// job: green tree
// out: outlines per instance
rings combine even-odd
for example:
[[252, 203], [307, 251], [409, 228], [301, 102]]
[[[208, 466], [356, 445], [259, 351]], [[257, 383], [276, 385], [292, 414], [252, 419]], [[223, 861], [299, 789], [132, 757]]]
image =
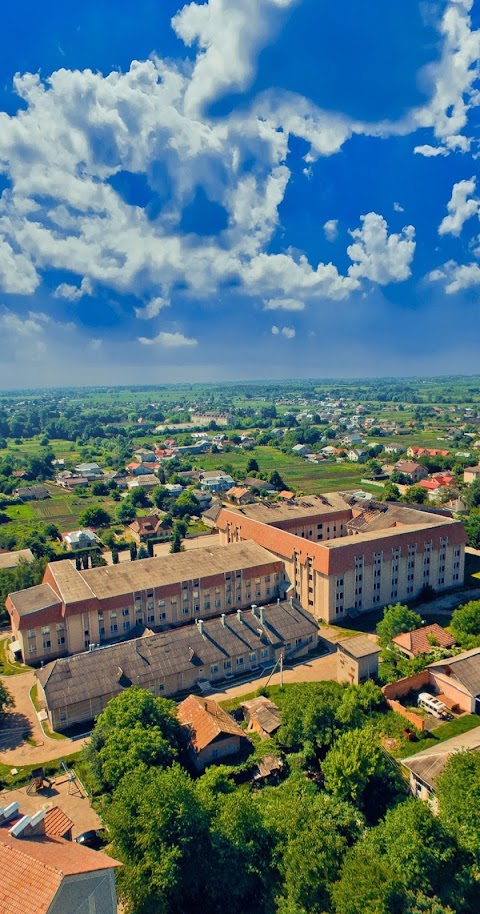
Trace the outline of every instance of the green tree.
[[475, 548], [480, 548], [480, 508], [473, 508], [465, 519], [464, 524], [467, 535], [469, 545]]
[[328, 752], [321, 766], [326, 789], [336, 797], [351, 802], [363, 810], [369, 819], [378, 818], [399, 794], [400, 784], [396, 771], [386, 757], [369, 728], [347, 731], [338, 737]]
[[401, 633], [412, 631], [422, 626], [422, 618], [403, 604], [398, 603], [396, 604], [387, 606], [384, 611], [383, 619], [377, 625], [376, 630], [379, 642], [382, 647], [386, 647], [394, 637]]
[[109, 513], [104, 509], [100, 507], [95, 507], [93, 506], [86, 509], [79, 518], [79, 523], [81, 527], [107, 527], [112, 523], [112, 519]]
[[0, 679], [0, 722], [4, 716], [7, 709], [14, 707], [14, 701], [13, 697], [7, 688]]
[[451, 631], [456, 640], [462, 647], [469, 648], [477, 646], [480, 642], [480, 601], [471, 601], [456, 609], [453, 614], [450, 625]]
[[269, 483], [274, 486], [277, 491], [287, 490], [287, 486], [277, 470], [274, 470], [270, 476]]
[[93, 496], [108, 496], [109, 490], [107, 483], [100, 480], [93, 483], [91, 489]]
[[258, 472], [259, 470], [259, 466], [257, 460], [254, 458], [250, 458], [250, 459], [247, 464], [246, 471], [247, 475], [248, 474], [252, 472]]
[[426, 489], [416, 483], [415, 485], [409, 486], [406, 490], [402, 500], [408, 503], [415, 504], [423, 504], [427, 502], [428, 498], [428, 494]]
[[437, 781], [437, 794], [441, 821], [456, 834], [460, 843], [472, 854], [475, 859], [477, 867], [480, 867], [480, 753], [465, 751], [454, 755], [450, 758], [445, 769]]
[[382, 501], [388, 501], [395, 502], [400, 499], [400, 491], [397, 486], [391, 480], [383, 486], [382, 497]]
[[128, 524], [132, 522], [135, 518], [136, 514], [136, 510], [134, 506], [128, 496], [121, 502], [122, 503], [118, 506], [117, 513], [116, 511], [118, 520], [122, 523]]
[[167, 767], [177, 758], [180, 728], [175, 715], [175, 703], [153, 696], [149, 691], [132, 686], [112, 699], [97, 719], [86, 754], [86, 759], [93, 776], [96, 787], [103, 792], [115, 790], [125, 773], [131, 774], [139, 765]]
[[208, 817], [196, 793], [194, 783], [177, 763], [168, 769], [137, 769], [122, 781], [105, 811], [105, 820], [111, 838], [113, 855], [125, 864], [118, 873], [119, 898], [136, 914], [181, 914], [188, 911], [210, 911], [205, 890], [206, 876], [205, 871], [209, 866], [210, 838]]

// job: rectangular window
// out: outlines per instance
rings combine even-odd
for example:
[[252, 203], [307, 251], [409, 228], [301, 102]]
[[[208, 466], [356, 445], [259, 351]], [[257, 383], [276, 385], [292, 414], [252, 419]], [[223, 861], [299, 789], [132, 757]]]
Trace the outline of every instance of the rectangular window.
[[218, 664], [212, 664], [210, 668], [210, 672], [213, 674], [218, 672]]
[[30, 644], [28, 649], [30, 655], [34, 655], [37, 653], [37, 649], [36, 644], [32, 644], [34, 643]]
[[264, 659], [268, 657], [269, 653], [268, 648], [262, 648], [261, 651], [261, 658]]
[[177, 604], [177, 599], [176, 597], [172, 597], [170, 601], [172, 607], [173, 606]]
[[152, 614], [147, 616], [147, 623], [152, 624], [154, 624], [155, 620], [155, 616]]
[[184, 606], [182, 612], [184, 616], [188, 616], [190, 614], [190, 610], [188, 606]]
[[242, 666], [244, 663], [244, 658], [242, 657], [237, 657], [236, 660], [236, 665], [238, 666]]
[[43, 649], [46, 650], [50, 649], [51, 645], [51, 641], [48, 639], [43, 641]]
[[158, 600], [158, 607], [160, 608], [165, 606], [165, 601], [163, 598], [162, 600]]
[[127, 620], [123, 622], [123, 631], [128, 631], [130, 628], [130, 622], [131, 621]]
[[35, 638], [36, 636], [36, 630], [34, 629], [28, 631], [28, 638]]
[[50, 627], [48, 626], [43, 626], [41, 630], [42, 635], [46, 635], [50, 634]]
[[105, 634], [105, 628], [106, 627], [102, 626], [99, 629], [99, 633], [100, 637], [103, 637]]
[[110, 626], [110, 630], [112, 634], [113, 634], [117, 633], [118, 629], [118, 624], [116, 623], [111, 623]]
[[251, 663], [252, 663], [256, 662], [257, 658], [257, 657], [256, 653], [253, 652], [249, 654], [249, 659]]
[[58, 646], [61, 646], [65, 644], [65, 637], [63, 636], [61, 636], [57, 638], [57, 642]]
[[122, 616], [125, 617], [129, 616], [129, 608], [127, 607], [122, 609]]
[[231, 662], [230, 660], [226, 660], [223, 664], [224, 670], [230, 670], [231, 668]]

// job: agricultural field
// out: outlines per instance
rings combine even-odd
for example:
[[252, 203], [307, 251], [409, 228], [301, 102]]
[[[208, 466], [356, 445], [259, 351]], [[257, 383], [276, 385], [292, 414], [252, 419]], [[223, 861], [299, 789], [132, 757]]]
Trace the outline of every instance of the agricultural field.
[[208, 454], [193, 458], [191, 462], [205, 470], [218, 469], [231, 472], [234, 478], [245, 476], [247, 466], [250, 459], [256, 459], [260, 472], [269, 476], [275, 469], [279, 472], [287, 486], [302, 494], [314, 494], [345, 489], [360, 488], [378, 492], [378, 487], [368, 487], [360, 482], [365, 472], [361, 465], [349, 463], [336, 463], [327, 461], [323, 464], [318, 465], [310, 463], [302, 458], [288, 455], [271, 446], [260, 446], [248, 451], [240, 449], [226, 453]]

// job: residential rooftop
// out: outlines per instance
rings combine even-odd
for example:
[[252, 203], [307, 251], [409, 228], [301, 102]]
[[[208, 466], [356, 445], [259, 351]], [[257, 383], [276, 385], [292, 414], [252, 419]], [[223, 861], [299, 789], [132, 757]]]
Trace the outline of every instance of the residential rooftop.
[[452, 755], [462, 751], [480, 751], [480, 726], [467, 732], [454, 737], [402, 760], [402, 764], [432, 789], [435, 789], [437, 779], [442, 773]]
[[347, 639], [343, 639], [338, 643], [337, 647], [339, 650], [346, 651], [348, 654], [357, 659], [368, 656], [375, 653], [380, 653], [381, 649], [372, 639], [365, 635], [359, 635]]

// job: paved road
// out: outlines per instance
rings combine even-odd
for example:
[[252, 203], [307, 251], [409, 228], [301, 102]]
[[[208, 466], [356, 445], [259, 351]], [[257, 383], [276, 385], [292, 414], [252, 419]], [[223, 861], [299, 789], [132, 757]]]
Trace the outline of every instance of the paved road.
[[[66, 757], [80, 750], [87, 739], [73, 740], [67, 739], [63, 740], [53, 739], [46, 736], [41, 727], [35, 710], [30, 699], [30, 691], [36, 680], [33, 671], [28, 670], [23, 673], [11, 676], [0, 676], [1, 680], [13, 696], [16, 707], [7, 713], [0, 731], [0, 761], [10, 767], [44, 763], [62, 757]], [[35, 741], [36, 746], [23, 741], [23, 735], [28, 726], [30, 730], [30, 737]]]
[[[292, 683], [307, 682], [336, 679], [337, 658], [334, 652], [327, 655], [308, 660], [283, 670], [283, 683]], [[241, 696], [255, 691], [266, 684], [269, 679], [269, 675], [247, 680], [240, 684], [226, 686], [223, 690], [207, 695], [217, 701], [223, 701]], [[270, 680], [270, 685], [280, 685], [280, 672], [276, 672]]]

